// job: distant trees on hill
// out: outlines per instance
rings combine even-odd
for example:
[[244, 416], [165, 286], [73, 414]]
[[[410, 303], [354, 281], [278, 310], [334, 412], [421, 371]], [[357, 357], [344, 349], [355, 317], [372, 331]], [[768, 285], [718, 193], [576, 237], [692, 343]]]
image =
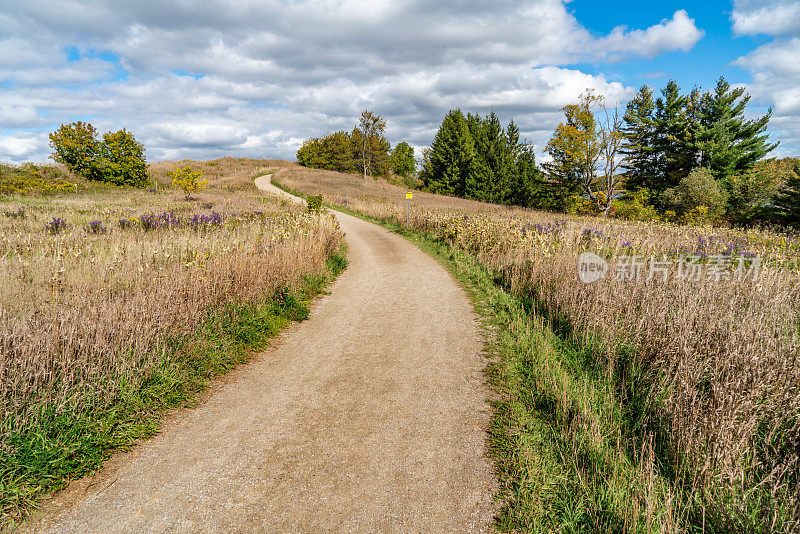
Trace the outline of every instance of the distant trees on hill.
[[319, 138], [311, 138], [304, 141], [296, 156], [299, 164], [307, 167], [324, 169], [347, 173], [354, 173], [359, 172], [359, 157], [360, 143], [354, 138], [354, 134], [346, 131], [338, 131]]
[[444, 119], [423, 162], [420, 178], [425, 188], [431, 192], [502, 204], [532, 205], [537, 203], [538, 183], [543, 177], [536, 166], [532, 145], [520, 139], [519, 129], [512, 121], [504, 128], [494, 112], [484, 117], [470, 114], [465, 115], [459, 109], [448, 112]]
[[[374, 176], [387, 175], [395, 164], [390, 154], [391, 145], [384, 135], [386, 124], [384, 118], [366, 109], [361, 115], [358, 123], [351, 132], [339, 131], [327, 135], [321, 138], [313, 138], [306, 140], [297, 152], [297, 163], [307, 167], [324, 169], [348, 173], [360, 173]], [[413, 150], [406, 142], [405, 144], [411, 151], [411, 158], [413, 164]], [[408, 164], [406, 160], [404, 170], [408, 171]]]
[[[623, 110], [606, 107], [602, 97], [587, 90], [575, 103], [563, 107], [564, 117], [544, 149], [549, 159], [538, 167], [531, 144], [520, 138], [520, 130], [512, 119], [504, 128], [497, 115], [464, 114], [460, 109], [450, 110], [444, 117], [429, 148], [423, 151], [419, 176], [423, 188], [431, 192], [489, 202], [558, 211], [626, 217], [640, 220], [656, 218], [695, 223], [726, 221], [737, 224], [757, 222], [800, 223], [800, 159], [765, 159], [778, 143], [770, 141], [767, 128], [772, 112], [749, 119], [746, 110], [750, 97], [742, 87], [733, 87], [721, 76], [713, 90], [704, 92], [697, 88], [684, 95], [675, 81], [669, 81], [657, 97], [651, 87], [642, 86]], [[410, 144], [400, 142], [392, 151], [382, 132], [384, 124], [369, 112], [352, 132], [338, 132], [306, 141], [296, 155], [302, 165], [353, 173], [384, 174], [389, 170], [404, 177], [416, 168]]]

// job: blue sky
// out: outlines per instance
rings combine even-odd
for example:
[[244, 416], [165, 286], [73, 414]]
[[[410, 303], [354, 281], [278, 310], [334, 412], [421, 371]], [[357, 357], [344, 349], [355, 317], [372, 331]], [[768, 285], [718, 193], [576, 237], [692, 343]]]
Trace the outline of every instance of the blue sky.
[[0, 0], [0, 161], [47, 160], [47, 133], [66, 121], [89, 120], [101, 131], [126, 128], [145, 144], [149, 160], [207, 158], [231, 155], [292, 158], [303, 139], [339, 129], [351, 129], [361, 109], [371, 108], [388, 119], [387, 135], [393, 143], [406, 139], [419, 149], [429, 144], [443, 115], [451, 108], [483, 113], [496, 110], [504, 121], [514, 118], [525, 136], [541, 148], [562, 116], [559, 110], [589, 87], [622, 105], [643, 82], [658, 89], [674, 78], [686, 92], [696, 85], [709, 90], [722, 74], [732, 83], [746, 84], [752, 96], [751, 115], [775, 107], [770, 129], [781, 144], [776, 156], [800, 153], [800, 0], [771, 0], [622, 2], [583, 0], [414, 1], [378, 0], [309, 0], [298, 2], [219, 0], [194, 1], [44, 0]]
[[604, 73], [629, 85], [639, 86], [643, 83], [661, 86], [669, 79], [674, 79], [687, 90], [696, 84], [704, 88], [712, 87], [721, 74], [732, 80], [745, 82], [750, 80], [749, 72], [731, 63], [746, 54], [768, 39], [764, 37], [736, 36], [732, 32], [730, 20], [731, 2], [711, 0], [696, 2], [689, 6], [686, 2], [670, 1], [651, 2], [645, 10], [642, 2], [599, 2], [591, 0], [575, 0], [568, 5], [578, 20], [588, 29], [601, 35], [609, 32], [618, 25], [626, 25], [631, 28], [647, 27], [660, 20], [670, 18], [675, 11], [683, 8], [705, 34], [689, 52], [669, 51], [653, 58], [637, 58], [616, 64], [578, 64], [585, 72]]

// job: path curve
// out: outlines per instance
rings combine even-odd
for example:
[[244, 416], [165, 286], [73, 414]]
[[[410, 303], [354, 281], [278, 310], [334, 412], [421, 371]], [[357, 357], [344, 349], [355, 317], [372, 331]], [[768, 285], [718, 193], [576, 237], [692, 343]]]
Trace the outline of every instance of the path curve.
[[[74, 482], [46, 506], [43, 520], [31, 527], [38, 531], [69, 532], [259, 531], [267, 532], [475, 532], [489, 529], [493, 474], [485, 453], [485, 432], [489, 417], [482, 375], [482, 340], [469, 298], [440, 264], [398, 235], [357, 218], [336, 213], [348, 245], [349, 266], [332, 286], [332, 294], [317, 301], [308, 320], [290, 327], [273, 342], [272, 347], [215, 384], [202, 405], [166, 422], [161, 433], [126, 453], [116, 455], [98, 475]], [[267, 192], [284, 195], [263, 176], [256, 184]]]

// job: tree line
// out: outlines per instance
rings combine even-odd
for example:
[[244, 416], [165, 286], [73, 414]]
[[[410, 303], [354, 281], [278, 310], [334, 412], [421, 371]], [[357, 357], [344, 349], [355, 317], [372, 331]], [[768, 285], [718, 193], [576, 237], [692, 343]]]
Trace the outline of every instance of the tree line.
[[352, 131], [337, 131], [318, 138], [311, 138], [305, 141], [297, 152], [297, 162], [305, 167], [324, 169], [346, 173], [359, 173], [365, 176], [385, 176], [392, 173], [405, 178], [412, 177], [416, 172], [416, 164], [413, 147], [406, 142], [400, 142], [393, 149], [385, 136], [386, 120], [379, 115], [369, 110], [364, 110]]
[[800, 160], [789, 158], [781, 160], [765, 159], [778, 144], [770, 141], [767, 129], [772, 111], [752, 119], [745, 114], [750, 97], [742, 87], [733, 87], [721, 77], [712, 91], [703, 92], [696, 88], [684, 95], [675, 81], [670, 81], [657, 97], [649, 86], [642, 86], [623, 111], [607, 107], [603, 97], [587, 90], [576, 103], [563, 107], [564, 118], [544, 148], [549, 161], [537, 166], [531, 144], [520, 140], [519, 129], [512, 120], [504, 129], [494, 112], [484, 117], [452, 110], [446, 114], [429, 150], [424, 153], [420, 175], [424, 188], [432, 192], [503, 204], [512, 204], [541, 209], [643, 219], [661, 218], [689, 222], [793, 222], [800, 218]]
[[448, 112], [444, 119], [429, 150], [424, 153], [420, 178], [425, 189], [436, 193], [456, 196], [494, 203], [528, 205], [536, 202], [537, 182], [541, 180], [541, 172], [537, 169], [532, 145], [520, 139], [519, 129], [512, 120], [504, 128], [495, 112], [483, 117], [476, 114], [463, 114], [459, 109]]

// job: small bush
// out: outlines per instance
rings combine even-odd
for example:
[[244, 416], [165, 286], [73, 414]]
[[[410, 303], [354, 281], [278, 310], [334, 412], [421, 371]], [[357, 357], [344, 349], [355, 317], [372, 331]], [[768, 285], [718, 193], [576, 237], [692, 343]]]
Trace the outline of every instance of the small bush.
[[579, 195], [571, 195], [565, 199], [564, 209], [565, 213], [576, 215], [599, 215], [599, 210], [597, 204], [586, 198]]
[[309, 196], [307, 200], [308, 211], [310, 212], [317, 213], [321, 211], [323, 202], [323, 195], [316, 195], [314, 196]]
[[712, 223], [714, 219], [708, 207], [704, 205], [700, 205], [683, 214], [682, 221], [685, 224], [692, 226], [698, 226]]
[[684, 177], [676, 187], [668, 189], [664, 192], [664, 200], [666, 204], [681, 214], [685, 214], [693, 212], [697, 215], [704, 210], [697, 211], [702, 205], [708, 212], [702, 216], [712, 219], [721, 215], [724, 211], [727, 200], [727, 194], [708, 168], [699, 168], [692, 171], [688, 176]]
[[63, 173], [56, 168], [48, 166], [39, 166], [29, 163], [20, 167], [4, 166], [0, 171], [0, 193], [26, 195], [36, 194], [41, 195], [76, 192], [77, 188], [75, 184], [68, 181]]
[[192, 193], [198, 192], [207, 188], [209, 182], [204, 177], [203, 171], [194, 171], [188, 166], [168, 172], [167, 175], [173, 178], [172, 185], [181, 189], [185, 194], [186, 200], [190, 200]]
[[612, 201], [611, 215], [615, 217], [638, 221], [649, 221], [659, 219], [659, 214], [656, 208], [650, 204], [650, 192], [643, 188], [636, 192]]

